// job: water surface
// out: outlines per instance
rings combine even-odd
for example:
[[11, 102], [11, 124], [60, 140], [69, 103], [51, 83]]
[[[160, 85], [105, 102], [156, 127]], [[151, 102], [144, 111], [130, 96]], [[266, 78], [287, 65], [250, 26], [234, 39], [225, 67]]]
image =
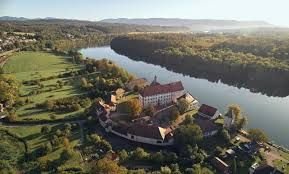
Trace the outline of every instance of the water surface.
[[250, 92], [248, 89], [240, 88], [229, 86], [219, 81], [218, 83], [211, 82], [205, 79], [200, 79], [173, 72], [159, 66], [139, 61], [135, 61], [125, 56], [116, 53], [108, 46], [106, 47], [99, 47], [82, 49], [81, 51], [85, 57], [90, 57], [96, 59], [106, 58], [113, 61], [131, 73], [139, 77], [144, 77], [151, 81], [156, 74], [159, 82], [164, 83], [181, 80], [186, 90], [198, 99], [200, 103], [205, 103], [218, 108], [223, 114], [226, 110], [228, 105], [233, 104], [237, 104], [241, 106], [248, 118], [248, 128], [262, 128], [275, 142], [284, 146], [289, 147], [289, 97], [270, 97], [263, 94]]

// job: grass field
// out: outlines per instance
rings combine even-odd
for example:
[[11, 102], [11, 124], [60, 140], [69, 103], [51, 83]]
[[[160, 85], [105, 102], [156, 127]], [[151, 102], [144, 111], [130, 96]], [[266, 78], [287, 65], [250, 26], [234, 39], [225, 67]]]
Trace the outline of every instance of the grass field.
[[[10, 127], [0, 126], [0, 128], [5, 129], [6, 129], [22, 138], [27, 142], [28, 148], [28, 152], [33, 152], [43, 145], [44, 145], [49, 142], [49, 137], [55, 134], [56, 130], [59, 129], [63, 129], [63, 124], [53, 124], [48, 126], [51, 131], [52, 129], [51, 133], [47, 134], [41, 133], [41, 130], [42, 126], [28, 126], [14, 127]], [[55, 160], [59, 159], [60, 156], [64, 149], [63, 145], [61, 143], [60, 146], [53, 150], [52, 152], [40, 157], [39, 158], [38, 160], [43, 162], [46, 161], [50, 160]], [[75, 147], [80, 141], [80, 133], [79, 128], [72, 130], [71, 134], [70, 139], [69, 137], [71, 147]], [[78, 166], [80, 165], [81, 157], [80, 153], [77, 150], [76, 153], [74, 157], [68, 161], [61, 165], [63, 165], [67, 167]], [[18, 151], [15, 150], [15, 155], [19, 155], [24, 154], [23, 147], [19, 146], [24, 145], [15, 141], [10, 141], [10, 144], [13, 144], [13, 146], [18, 147]], [[0, 131], [0, 136], [2, 139], [1, 133]]]
[[[36, 104], [42, 103], [49, 99], [50, 100], [67, 97], [75, 95], [80, 95], [82, 94], [79, 88], [79, 81], [81, 81], [77, 78], [56, 78], [40, 82], [44, 86], [40, 89], [38, 85], [29, 86], [21, 85], [20, 92], [21, 100], [25, 100], [28, 98], [32, 102], [21, 107], [17, 108], [16, 114], [18, 115], [17, 120], [51, 120], [51, 114], [53, 114], [57, 117], [54, 119], [59, 119], [75, 117], [81, 115], [84, 109], [73, 113], [57, 114], [50, 112], [44, 111], [40, 109], [35, 108]], [[18, 52], [11, 56], [4, 66], [3, 68], [5, 73], [15, 75], [16, 79], [21, 83], [23, 81], [40, 79], [41, 78], [59, 75], [72, 70], [77, 70], [82, 67], [79, 65], [75, 65], [70, 62], [68, 57], [58, 56], [50, 53], [44, 52]], [[62, 88], [58, 89], [53, 88], [57, 81], [68, 82]], [[42, 92], [37, 94], [29, 95], [32, 92], [36, 91], [41, 90]]]
[[274, 163], [274, 164], [277, 168], [278, 169], [286, 174], [289, 174], [289, 163], [287, 163], [283, 161], [279, 160], [275, 160]]
[[45, 77], [58, 74], [66, 71], [66, 69], [72, 68], [76, 68], [76, 65], [74, 65], [70, 62], [68, 61], [67, 57], [59, 56], [44, 52], [31, 52], [27, 51], [29, 52], [18, 52], [13, 55], [9, 59], [3, 67], [4, 73], [11, 73], [15, 75], [19, 80], [29, 80], [41, 77]]

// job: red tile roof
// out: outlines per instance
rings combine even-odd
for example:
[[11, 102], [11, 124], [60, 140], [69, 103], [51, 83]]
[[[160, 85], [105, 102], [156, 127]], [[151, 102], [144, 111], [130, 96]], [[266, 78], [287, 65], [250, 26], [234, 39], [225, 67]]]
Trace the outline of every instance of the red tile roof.
[[219, 126], [215, 123], [214, 122], [214, 121], [201, 118], [202, 117], [197, 117], [194, 121], [201, 129], [203, 133], [206, 133], [218, 130], [219, 128]]
[[151, 125], [149, 125], [135, 124], [128, 128], [128, 133], [134, 135], [142, 137], [155, 139], [164, 140], [167, 132], [166, 133], [166, 129], [159, 127]]
[[204, 104], [202, 104], [198, 111], [199, 112], [205, 114], [205, 115], [213, 117], [217, 111], [217, 109], [211, 106]]
[[148, 86], [143, 89], [140, 94], [144, 97], [156, 95], [161, 94], [170, 93], [184, 90], [184, 88], [181, 81], [176, 82], [162, 85], [158, 85]]

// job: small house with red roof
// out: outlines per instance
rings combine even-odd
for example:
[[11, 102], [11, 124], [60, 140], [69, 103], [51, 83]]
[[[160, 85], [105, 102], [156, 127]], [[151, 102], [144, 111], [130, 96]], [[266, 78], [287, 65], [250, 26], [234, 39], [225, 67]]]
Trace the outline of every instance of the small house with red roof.
[[205, 118], [210, 120], [214, 120], [218, 118], [220, 114], [218, 110], [218, 109], [208, 105], [204, 104], [202, 104], [198, 111], [198, 115]]
[[198, 125], [201, 129], [204, 137], [207, 138], [205, 137], [210, 137], [216, 135], [220, 129], [220, 125], [219, 127], [215, 122], [214, 124], [214, 120], [207, 119], [199, 116], [200, 117], [197, 117], [194, 121], [194, 123]]

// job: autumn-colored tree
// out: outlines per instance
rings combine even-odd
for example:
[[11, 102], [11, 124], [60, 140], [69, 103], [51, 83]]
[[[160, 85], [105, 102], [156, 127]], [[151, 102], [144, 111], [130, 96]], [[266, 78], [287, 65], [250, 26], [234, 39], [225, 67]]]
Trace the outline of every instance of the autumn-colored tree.
[[190, 105], [186, 99], [183, 98], [179, 100], [178, 103], [178, 107], [181, 114], [185, 113], [189, 108]]
[[243, 113], [240, 107], [240, 106], [233, 104], [228, 107], [228, 112], [232, 111], [233, 112], [235, 117], [235, 121], [234, 123], [235, 129], [239, 130], [243, 128], [247, 123], [247, 118]]
[[19, 85], [16, 80], [13, 76], [1, 75], [0, 73], [0, 102], [5, 102], [10, 105], [11, 105], [15, 102], [18, 97], [19, 89]]
[[248, 130], [249, 136], [249, 138], [254, 141], [261, 142], [267, 142], [268, 140], [268, 138], [264, 131], [263, 131], [260, 129], [250, 129]]
[[70, 149], [70, 142], [68, 138], [64, 137], [63, 140], [63, 145], [65, 148], [66, 149]]
[[203, 138], [203, 134], [201, 128], [197, 125], [193, 124], [189, 124], [187, 125], [183, 125], [176, 129], [175, 136], [176, 144], [178, 144], [180, 146], [187, 145], [185, 144], [194, 145], [200, 142]]
[[142, 111], [142, 107], [141, 104], [138, 99], [131, 99], [131, 100], [124, 102], [118, 105], [118, 110], [121, 112], [128, 113], [131, 119], [133, 119], [137, 118]]
[[127, 169], [123, 167], [118, 165], [116, 162], [111, 160], [107, 158], [103, 158], [103, 159], [98, 160], [96, 164], [91, 167], [91, 171], [90, 173], [113, 174], [125, 174], [127, 173]]

